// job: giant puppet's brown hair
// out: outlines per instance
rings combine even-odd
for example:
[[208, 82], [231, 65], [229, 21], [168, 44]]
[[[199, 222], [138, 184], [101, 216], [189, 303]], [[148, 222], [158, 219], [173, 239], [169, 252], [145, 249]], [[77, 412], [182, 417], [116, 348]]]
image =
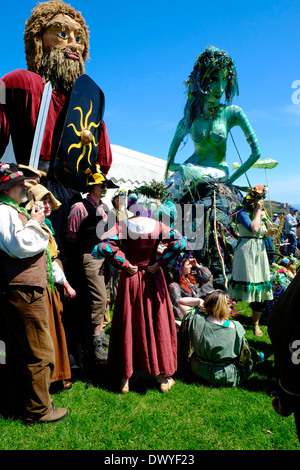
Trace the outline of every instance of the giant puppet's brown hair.
[[67, 15], [80, 24], [84, 30], [86, 35], [86, 41], [83, 56], [84, 61], [88, 58], [89, 52], [89, 31], [81, 12], [76, 11], [71, 5], [67, 4], [61, 0], [49, 0], [38, 4], [32, 11], [30, 18], [26, 21], [24, 38], [25, 46], [25, 51], [27, 66], [28, 70], [39, 74], [43, 52], [42, 36], [49, 23], [56, 15], [61, 14]]

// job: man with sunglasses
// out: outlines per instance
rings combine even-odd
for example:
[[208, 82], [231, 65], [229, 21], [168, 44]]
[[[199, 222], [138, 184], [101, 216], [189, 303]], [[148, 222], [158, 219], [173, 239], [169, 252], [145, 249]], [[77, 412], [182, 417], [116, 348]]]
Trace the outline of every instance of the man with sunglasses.
[[[82, 315], [80, 320], [84, 326], [83, 330], [88, 338], [88, 348], [93, 351], [94, 357], [101, 362], [107, 361], [107, 353], [105, 348], [110, 344], [105, 334], [103, 327], [104, 318], [107, 305], [107, 292], [104, 273], [104, 258], [100, 260], [92, 256], [92, 251], [95, 245], [99, 243], [100, 236], [104, 233], [108, 218], [108, 209], [102, 201], [102, 198], [106, 196], [107, 188], [117, 188], [118, 186], [102, 174], [98, 165], [96, 165], [87, 180], [87, 188], [88, 192], [85, 198], [74, 204], [71, 208], [68, 219], [67, 232], [67, 239], [77, 247], [72, 251], [77, 254], [77, 259], [73, 260], [80, 269], [80, 278], [76, 274], [78, 286], [76, 289], [79, 299], [83, 300], [80, 315]], [[73, 271], [78, 272], [75, 268]]]

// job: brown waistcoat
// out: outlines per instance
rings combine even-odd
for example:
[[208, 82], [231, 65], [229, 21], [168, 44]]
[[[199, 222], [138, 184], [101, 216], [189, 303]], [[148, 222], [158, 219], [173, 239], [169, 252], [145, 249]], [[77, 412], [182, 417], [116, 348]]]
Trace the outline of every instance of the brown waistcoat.
[[[17, 285], [32, 286], [44, 288], [47, 286], [47, 261], [46, 252], [44, 251], [34, 256], [26, 258], [14, 258], [5, 253], [3, 250], [0, 250], [0, 287], [5, 288], [9, 285]], [[22, 213], [18, 213], [19, 217], [24, 227], [28, 220], [26, 215]]]

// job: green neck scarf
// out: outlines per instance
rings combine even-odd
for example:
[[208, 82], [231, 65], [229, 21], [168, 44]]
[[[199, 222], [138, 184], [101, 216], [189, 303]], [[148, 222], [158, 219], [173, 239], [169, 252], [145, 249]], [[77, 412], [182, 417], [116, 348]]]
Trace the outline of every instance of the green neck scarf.
[[[52, 267], [52, 260], [51, 258], [49, 246], [47, 246], [46, 253], [47, 257], [48, 275], [48, 287], [53, 294], [54, 290], [53, 274]], [[18, 205], [17, 202], [10, 198], [6, 196], [2, 195], [0, 195], [0, 202], [13, 206], [17, 211], [24, 214], [30, 219], [30, 215], [26, 209]], [[51, 223], [49, 219], [45, 219], [45, 225], [49, 226], [50, 230], [53, 232], [52, 224]]]
[[52, 223], [48, 218], [45, 218], [45, 221], [42, 223], [47, 226], [51, 232], [54, 237], [55, 233], [55, 232], [53, 228]]
[[8, 204], [12, 206], [18, 210], [18, 212], [22, 212], [23, 213], [29, 218], [30, 218], [30, 215], [26, 209], [20, 206], [19, 205], [16, 201], [7, 196], [3, 195], [0, 195], [0, 202], [2, 202]]

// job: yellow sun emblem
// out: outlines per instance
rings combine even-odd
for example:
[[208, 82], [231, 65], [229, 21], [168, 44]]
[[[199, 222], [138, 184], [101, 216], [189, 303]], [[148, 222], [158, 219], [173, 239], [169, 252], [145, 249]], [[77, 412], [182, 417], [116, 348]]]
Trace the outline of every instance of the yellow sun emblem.
[[92, 149], [93, 143], [96, 148], [99, 144], [99, 141], [97, 144], [95, 141], [94, 135], [92, 134], [91, 129], [93, 127], [97, 128], [100, 125], [101, 119], [98, 124], [92, 122], [88, 125], [88, 120], [91, 114], [92, 110], [92, 103], [90, 100], [90, 108], [87, 114], [83, 123], [83, 112], [81, 107], [74, 108], [74, 110], [78, 110], [81, 116], [80, 123], [81, 129], [78, 131], [73, 123], [69, 124], [68, 127], [73, 127], [75, 134], [80, 138], [80, 142], [77, 144], [73, 144], [69, 146], [68, 151], [68, 155], [72, 149], [75, 148], [79, 149], [82, 148], [82, 151], [80, 155], [77, 160], [77, 173], [79, 170], [79, 164], [85, 155], [88, 146], [88, 161], [91, 166], [90, 156], [91, 156]]

